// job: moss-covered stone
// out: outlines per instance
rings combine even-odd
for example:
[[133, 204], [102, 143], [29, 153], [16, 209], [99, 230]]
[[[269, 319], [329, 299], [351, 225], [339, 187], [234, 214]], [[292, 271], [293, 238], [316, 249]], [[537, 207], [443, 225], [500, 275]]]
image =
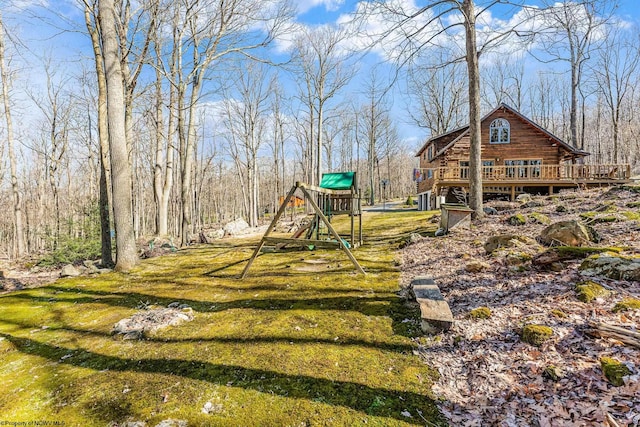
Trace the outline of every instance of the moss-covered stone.
[[526, 253], [520, 252], [510, 252], [505, 256], [505, 260], [507, 264], [512, 266], [521, 265], [528, 262], [532, 260], [532, 256]]
[[564, 311], [557, 309], [553, 309], [550, 313], [554, 316], [558, 318], [564, 318], [568, 317], [566, 313]]
[[612, 310], [614, 312], [628, 311], [635, 310], [640, 310], [640, 299], [631, 298], [627, 298], [615, 304]]
[[622, 215], [629, 220], [640, 220], [640, 214], [639, 212], [625, 211], [626, 212], [621, 212]]
[[553, 381], [558, 381], [564, 377], [565, 376], [564, 371], [560, 368], [554, 365], [550, 365], [545, 368], [543, 372], [543, 376], [552, 380]]
[[589, 280], [577, 283], [575, 289], [577, 298], [583, 302], [588, 303], [594, 300], [599, 297], [606, 297], [611, 293], [598, 283]]
[[579, 267], [579, 269], [583, 275], [592, 276], [597, 276], [606, 277], [617, 280], [623, 280], [640, 281], [640, 257], [636, 255], [630, 256], [626, 256], [618, 254], [607, 253], [601, 254], [594, 254], [586, 258]]
[[479, 307], [474, 309], [469, 312], [469, 317], [473, 318], [474, 319], [487, 319], [491, 317], [492, 313], [490, 309], [491, 308], [486, 307], [482, 306], [484, 307]]
[[529, 324], [522, 327], [521, 337], [522, 341], [523, 341], [536, 346], [540, 346], [541, 345], [553, 336], [553, 331], [551, 327], [543, 325], [533, 324]]
[[619, 361], [615, 359], [607, 357], [602, 357], [600, 360], [602, 370], [604, 375], [611, 384], [615, 386], [621, 386], [624, 384], [623, 377], [630, 375], [632, 373], [628, 367]]
[[640, 201], [636, 202], [631, 202], [626, 204], [626, 207], [631, 208], [640, 208]]
[[640, 186], [624, 186], [623, 189], [628, 191], [636, 193], [640, 193]]
[[607, 223], [616, 222], [620, 220], [620, 216], [611, 213], [591, 212], [584, 212], [579, 215], [582, 219], [587, 221], [591, 223]]
[[546, 215], [538, 212], [533, 212], [529, 214], [529, 218], [535, 223], [536, 223], [544, 225], [548, 225], [551, 223], [551, 219]]
[[473, 260], [468, 262], [465, 266], [465, 270], [472, 273], [476, 273], [491, 269], [491, 265], [485, 262], [476, 260]]
[[508, 224], [516, 226], [525, 225], [526, 223], [526, 219], [524, 215], [520, 214], [516, 214], [511, 216], [507, 219]]
[[593, 254], [605, 253], [609, 252], [614, 253], [618, 253], [622, 252], [625, 248], [617, 247], [590, 247], [568, 246], [559, 246], [554, 249], [563, 257], [567, 257], [571, 259], [581, 258], [585, 258]]

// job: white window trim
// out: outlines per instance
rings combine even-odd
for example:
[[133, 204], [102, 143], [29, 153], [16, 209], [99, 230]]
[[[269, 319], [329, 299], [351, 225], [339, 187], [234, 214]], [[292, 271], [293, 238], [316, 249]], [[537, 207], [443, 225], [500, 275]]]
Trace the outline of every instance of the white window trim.
[[[510, 144], [510, 125], [509, 121], [503, 118], [497, 118], [492, 121], [489, 127], [489, 144]], [[506, 128], [507, 134], [507, 141], [501, 141], [500, 135]], [[493, 131], [495, 128], [498, 132], [498, 140], [494, 141], [492, 137]]]

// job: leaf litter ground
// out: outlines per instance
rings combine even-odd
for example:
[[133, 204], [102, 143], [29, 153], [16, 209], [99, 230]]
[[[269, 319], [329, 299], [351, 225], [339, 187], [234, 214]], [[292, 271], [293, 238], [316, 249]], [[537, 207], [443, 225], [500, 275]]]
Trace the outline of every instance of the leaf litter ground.
[[[403, 283], [405, 287], [417, 274], [433, 277], [449, 303], [455, 318], [454, 327], [445, 334], [417, 339], [421, 356], [441, 374], [433, 389], [441, 398], [440, 407], [452, 425], [477, 426], [640, 426], [640, 349], [609, 339], [595, 338], [586, 334], [588, 321], [604, 322], [638, 332], [640, 325], [640, 310], [613, 313], [614, 304], [627, 297], [640, 298], [639, 282], [588, 277], [611, 291], [610, 295], [585, 304], [576, 298], [575, 284], [585, 279], [578, 269], [581, 260], [565, 262], [561, 272], [539, 271], [528, 262], [510, 266], [509, 255], [514, 250], [526, 260], [544, 249], [533, 245], [486, 254], [482, 245], [490, 236], [508, 233], [535, 238], [545, 226], [529, 218], [524, 226], [510, 226], [507, 219], [515, 213], [530, 214], [534, 212], [545, 214], [553, 221], [579, 219], [582, 212], [593, 212], [592, 217], [605, 210], [626, 212], [615, 222], [594, 222], [594, 226], [603, 238], [599, 245], [623, 247], [627, 255], [637, 256], [640, 251], [640, 227], [637, 219], [631, 220], [637, 212], [638, 192], [617, 189], [605, 189], [534, 198], [533, 207], [527, 208], [518, 203], [500, 202], [489, 203], [501, 211], [474, 224], [470, 230], [455, 230], [443, 238], [425, 238], [405, 248], [402, 255]], [[620, 388], [612, 386], [603, 375], [599, 359], [605, 356], [613, 357], [629, 366], [633, 373]], [[522, 326], [530, 323], [547, 325], [553, 329], [553, 338], [539, 347], [521, 342], [519, 333]], [[475, 319], [469, 316], [470, 310], [485, 306], [490, 308], [492, 315], [487, 319]], [[465, 266], [479, 261], [488, 264], [488, 269], [472, 273]], [[544, 370], [550, 367], [562, 377], [556, 381], [545, 377]]]

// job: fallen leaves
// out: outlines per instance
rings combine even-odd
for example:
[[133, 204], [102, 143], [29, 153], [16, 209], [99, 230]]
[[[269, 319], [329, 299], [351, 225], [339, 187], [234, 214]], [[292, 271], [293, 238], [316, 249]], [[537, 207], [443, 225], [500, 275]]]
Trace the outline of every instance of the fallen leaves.
[[[432, 277], [449, 303], [455, 318], [454, 326], [443, 336], [418, 338], [419, 354], [440, 372], [440, 379], [433, 387], [434, 392], [443, 399], [440, 408], [452, 425], [477, 426], [639, 426], [640, 420], [640, 349], [626, 345], [619, 340], [588, 336], [589, 321], [621, 326], [636, 335], [640, 329], [640, 310], [613, 313], [614, 302], [630, 296], [636, 298], [640, 295], [640, 283], [628, 281], [594, 278], [614, 293], [587, 303], [577, 301], [574, 284], [585, 279], [578, 270], [579, 260], [563, 259], [558, 272], [533, 268], [530, 261], [514, 266], [505, 260], [511, 249], [501, 249], [487, 256], [481, 245], [490, 237], [510, 232], [503, 220], [516, 212], [512, 209], [487, 217], [469, 230], [456, 230], [446, 237], [425, 239], [403, 249], [403, 284], [418, 275]], [[606, 199], [621, 207], [638, 195], [623, 191], [596, 190], [580, 192], [577, 197], [561, 201], [568, 207], [567, 212], [556, 212], [556, 202], [549, 198], [537, 198], [544, 206], [521, 210], [523, 214], [535, 211], [547, 214], [553, 222], [578, 218], [579, 213], [592, 209]], [[594, 225], [607, 246], [628, 247], [640, 239], [640, 228], [635, 220]], [[603, 376], [599, 361], [602, 356], [613, 357], [634, 368], [621, 387], [613, 387]], [[538, 348], [521, 342], [519, 332], [526, 323], [545, 324], [553, 329], [553, 337]], [[532, 222], [518, 228], [523, 236], [536, 237], [544, 226]], [[468, 316], [469, 311], [482, 306], [492, 309], [488, 319], [475, 319]], [[518, 246], [517, 251], [534, 257], [544, 248]], [[467, 269], [469, 263], [487, 263], [487, 269]], [[631, 252], [640, 253], [640, 248], [630, 247]]]

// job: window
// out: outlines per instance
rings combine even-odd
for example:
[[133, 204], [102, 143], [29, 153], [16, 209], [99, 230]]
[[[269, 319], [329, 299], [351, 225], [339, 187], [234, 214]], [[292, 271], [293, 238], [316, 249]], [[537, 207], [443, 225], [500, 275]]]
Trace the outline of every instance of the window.
[[541, 160], [505, 160], [506, 172], [506, 176], [510, 178], [539, 178], [541, 175]]
[[510, 123], [505, 119], [499, 118], [492, 121], [490, 125], [490, 144], [506, 144], [510, 143]]
[[492, 178], [491, 177], [493, 173], [493, 167], [495, 164], [493, 160], [483, 160], [482, 163], [483, 168], [482, 169], [483, 178], [486, 179]]
[[432, 169], [428, 169], [427, 172], [427, 178], [429, 179], [433, 178], [433, 171]]
[[428, 154], [427, 155], [429, 161], [431, 161], [433, 158], [433, 145], [430, 145], [427, 151]]
[[461, 161], [459, 162], [460, 170], [460, 178], [463, 179], [468, 179], [469, 177], [469, 161]]

